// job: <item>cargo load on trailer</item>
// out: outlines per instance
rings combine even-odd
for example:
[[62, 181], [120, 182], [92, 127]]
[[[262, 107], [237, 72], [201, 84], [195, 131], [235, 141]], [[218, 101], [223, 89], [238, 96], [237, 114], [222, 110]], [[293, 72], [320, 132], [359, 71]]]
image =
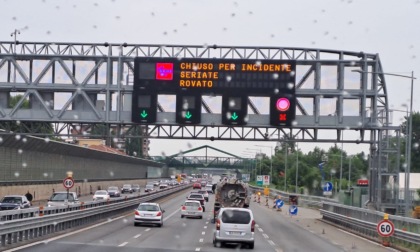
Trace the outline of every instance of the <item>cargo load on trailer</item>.
[[247, 183], [235, 178], [225, 178], [218, 182], [215, 189], [214, 219], [217, 214], [220, 208], [225, 207], [232, 207], [245, 208], [249, 207], [250, 201], [251, 200], [249, 187]]

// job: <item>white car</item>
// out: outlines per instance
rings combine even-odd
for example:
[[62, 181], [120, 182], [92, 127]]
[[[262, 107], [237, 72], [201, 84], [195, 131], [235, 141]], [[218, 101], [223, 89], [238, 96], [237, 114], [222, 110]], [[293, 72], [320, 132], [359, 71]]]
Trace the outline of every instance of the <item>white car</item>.
[[93, 196], [93, 200], [95, 201], [96, 200], [109, 200], [110, 198], [110, 197], [109, 193], [105, 190], [97, 190]]
[[197, 217], [201, 219], [203, 218], [203, 207], [202, 207], [200, 202], [198, 201], [187, 200], [182, 206], [181, 209], [181, 218], [188, 217]]
[[247, 244], [251, 250], [254, 248], [254, 236], [255, 222], [252, 211], [250, 209], [242, 208], [220, 208], [216, 221], [216, 229], [214, 232], [213, 241], [214, 247], [220, 247], [227, 243], [236, 243]]
[[140, 203], [140, 204], [135, 211], [134, 226], [136, 226], [142, 224], [157, 224], [159, 228], [163, 226], [163, 213], [166, 211], [162, 209], [158, 203]]

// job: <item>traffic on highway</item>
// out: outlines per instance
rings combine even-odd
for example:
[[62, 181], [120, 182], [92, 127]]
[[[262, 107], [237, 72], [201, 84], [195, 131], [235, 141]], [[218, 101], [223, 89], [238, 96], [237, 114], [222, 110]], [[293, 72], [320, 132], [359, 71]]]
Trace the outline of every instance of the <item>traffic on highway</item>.
[[[349, 251], [350, 244], [355, 244], [364, 251], [384, 251], [385, 248], [359, 238], [321, 222], [316, 210], [302, 209], [299, 216], [292, 215], [286, 210], [278, 211], [261, 203], [251, 201], [247, 207], [241, 206], [220, 206], [224, 202], [234, 195], [241, 198], [248, 196], [248, 192], [240, 194], [232, 193], [232, 185], [238, 183], [237, 179], [229, 180], [215, 176], [214, 180], [206, 181], [206, 185], [216, 185], [206, 201], [201, 193], [190, 184], [184, 189], [164, 198], [148, 202], [141, 203], [130, 211], [109, 218], [100, 222], [85, 227], [72, 229], [67, 232], [51, 237], [36, 240], [31, 243], [7, 251], [113, 251], [117, 249], [123, 251], [230, 251], [238, 249], [265, 251]], [[223, 194], [223, 190], [217, 191], [218, 186], [228, 188], [230, 193]], [[242, 190], [247, 185], [242, 185], [236, 188]], [[216, 212], [215, 206], [221, 207]], [[191, 195], [202, 196], [196, 198]]]

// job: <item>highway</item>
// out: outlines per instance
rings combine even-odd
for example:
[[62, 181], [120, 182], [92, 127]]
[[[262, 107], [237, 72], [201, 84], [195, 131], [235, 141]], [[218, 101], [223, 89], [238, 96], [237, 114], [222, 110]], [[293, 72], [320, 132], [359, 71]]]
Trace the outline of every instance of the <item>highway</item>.
[[[213, 232], [215, 227], [211, 222], [214, 195], [210, 195], [210, 199], [206, 204], [206, 210], [204, 219], [193, 219], [185, 218], [181, 219], [179, 209], [188, 194], [188, 190], [159, 201], [165, 211], [163, 227], [147, 226], [135, 227], [133, 223], [134, 209], [132, 213], [114, 218], [98, 224], [71, 232], [70, 231], [55, 237], [30, 244], [8, 251], [25, 251], [38, 252], [55, 251], [66, 252], [83, 251], [96, 252], [133, 251], [234, 251], [237, 247], [232, 245], [221, 248], [214, 247], [212, 243]], [[359, 251], [388, 251], [386, 248], [340, 231], [335, 228], [316, 220], [316, 216], [311, 217], [315, 211], [307, 212], [301, 208], [302, 216], [291, 217], [284, 212], [278, 212], [263, 205], [252, 202], [251, 206], [257, 223], [255, 231], [255, 251]], [[320, 228], [327, 230], [326, 234], [322, 234]]]

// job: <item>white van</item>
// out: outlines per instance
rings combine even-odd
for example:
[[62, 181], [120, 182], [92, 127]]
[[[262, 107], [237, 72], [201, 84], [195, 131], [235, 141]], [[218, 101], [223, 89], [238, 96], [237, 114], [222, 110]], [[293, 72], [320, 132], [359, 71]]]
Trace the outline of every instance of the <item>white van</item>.
[[214, 233], [213, 241], [214, 247], [220, 247], [227, 243], [239, 243], [248, 245], [250, 249], [254, 249], [254, 234], [255, 222], [252, 211], [250, 209], [242, 208], [221, 208], [217, 216], [216, 223], [216, 229]]

